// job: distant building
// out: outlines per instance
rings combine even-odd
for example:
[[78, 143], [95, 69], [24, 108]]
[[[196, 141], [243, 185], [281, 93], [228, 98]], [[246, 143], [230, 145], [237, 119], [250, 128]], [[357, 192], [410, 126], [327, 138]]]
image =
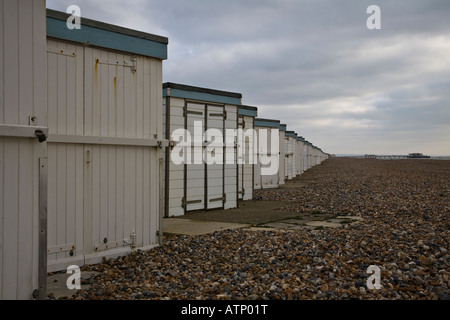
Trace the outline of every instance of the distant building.
[[430, 158], [430, 156], [423, 155], [422, 153], [410, 153], [408, 156], [408, 158], [416, 159], [421, 158]]

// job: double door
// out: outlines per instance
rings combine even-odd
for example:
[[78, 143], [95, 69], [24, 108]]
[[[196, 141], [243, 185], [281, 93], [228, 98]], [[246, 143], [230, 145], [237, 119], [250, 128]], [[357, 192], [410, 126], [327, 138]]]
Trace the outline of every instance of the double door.
[[186, 212], [190, 211], [223, 208], [226, 201], [225, 184], [225, 126], [226, 114], [225, 107], [221, 105], [217, 105], [187, 102], [184, 113], [186, 134], [190, 136], [190, 146], [185, 147], [184, 181], [185, 185], [184, 192], [183, 205]]
[[159, 244], [161, 231], [160, 204], [161, 150], [158, 146], [156, 137], [159, 132], [157, 119], [163, 119], [157, 107], [162, 98], [158, 99], [159, 91], [150, 89], [153, 83], [161, 83], [161, 66], [150, 58], [139, 57], [52, 40], [48, 40], [47, 62], [48, 100], [48, 124], [49, 128], [48, 151], [48, 271], [64, 270], [70, 264], [81, 265], [99, 260], [103, 257], [129, 251], [135, 247], [151, 247]]

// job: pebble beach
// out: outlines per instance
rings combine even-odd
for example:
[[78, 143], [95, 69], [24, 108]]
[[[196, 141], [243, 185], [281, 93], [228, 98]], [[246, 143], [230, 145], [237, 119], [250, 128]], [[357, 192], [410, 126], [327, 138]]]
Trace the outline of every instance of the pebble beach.
[[[90, 287], [75, 294], [69, 299], [85, 300], [296, 300], [450, 300], [450, 160], [391, 160], [331, 158], [295, 179], [303, 186], [299, 189], [277, 189], [256, 191], [254, 196], [263, 201], [283, 201], [285, 209], [296, 215], [304, 213], [344, 215], [362, 217], [359, 223], [342, 225], [336, 228], [281, 230], [254, 230], [246, 229], [226, 230], [204, 235], [189, 236], [183, 235], [165, 236], [163, 245], [147, 251], [138, 250], [127, 256], [106, 260], [102, 263], [82, 267], [82, 271], [95, 271], [96, 275], [83, 281]], [[368, 271], [369, 266], [379, 267], [379, 289], [367, 286], [372, 275]]]

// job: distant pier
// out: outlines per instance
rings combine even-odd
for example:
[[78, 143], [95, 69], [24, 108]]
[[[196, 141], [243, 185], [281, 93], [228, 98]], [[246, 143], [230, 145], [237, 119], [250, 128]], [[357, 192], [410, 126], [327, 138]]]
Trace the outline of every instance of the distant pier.
[[425, 155], [421, 153], [411, 153], [407, 155], [382, 155], [370, 154], [360, 155], [344, 156], [346, 157], [355, 158], [376, 159], [429, 159], [432, 157]]

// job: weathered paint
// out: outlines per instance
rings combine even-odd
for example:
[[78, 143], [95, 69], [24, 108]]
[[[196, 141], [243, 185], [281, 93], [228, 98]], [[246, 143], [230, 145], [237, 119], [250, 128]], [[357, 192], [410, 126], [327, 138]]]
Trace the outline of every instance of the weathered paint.
[[56, 34], [50, 33], [47, 41], [49, 138], [48, 145], [48, 271], [64, 270], [70, 264], [81, 265], [100, 262], [103, 257], [113, 257], [131, 252], [133, 248], [145, 249], [159, 245], [161, 240], [160, 165], [162, 150], [157, 146], [163, 142], [162, 103], [162, 58], [131, 54], [129, 50], [121, 52], [107, 48], [84, 46], [77, 42], [68, 42], [65, 36], [55, 40]]
[[[40, 233], [39, 226], [40, 211], [39, 206], [39, 159], [46, 157], [46, 143], [39, 143], [35, 136], [5, 137], [0, 135], [0, 300], [33, 299], [33, 290], [40, 290], [40, 296], [45, 296], [45, 286], [39, 287], [46, 280], [41, 277], [47, 271], [39, 268]], [[46, 55], [45, 32], [45, 0], [30, 0], [12, 1], [0, 0], [0, 61], [0, 126], [17, 127], [47, 126], [46, 113]], [[34, 121], [30, 123], [30, 116]]]

